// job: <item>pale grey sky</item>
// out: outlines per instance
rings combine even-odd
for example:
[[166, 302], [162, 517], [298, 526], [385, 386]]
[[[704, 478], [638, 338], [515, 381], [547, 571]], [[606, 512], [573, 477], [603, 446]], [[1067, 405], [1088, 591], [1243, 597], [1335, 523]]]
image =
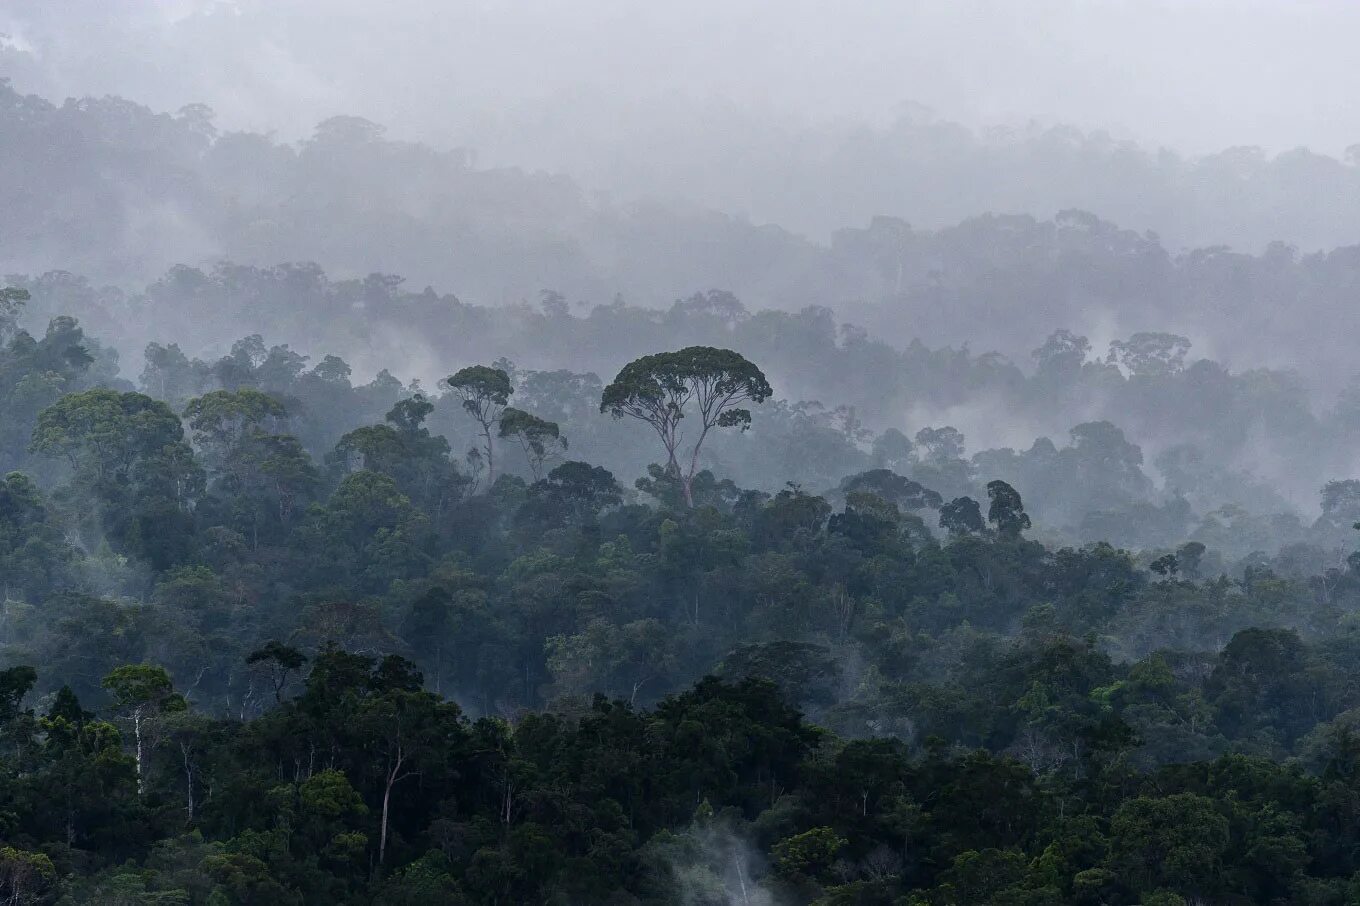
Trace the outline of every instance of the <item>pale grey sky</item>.
[[[9, 0], [0, 11], [0, 31], [9, 35], [0, 64], [20, 88], [54, 96], [117, 93], [166, 110], [200, 99], [218, 110], [221, 123], [297, 137], [330, 113], [355, 113], [385, 123], [394, 135], [476, 146], [493, 162], [553, 165], [552, 135], [578, 128], [603, 148], [613, 137], [664, 119], [703, 130], [718, 109], [794, 123], [831, 119], [882, 121], [903, 103], [921, 104], [969, 125], [1057, 120], [1194, 153], [1253, 143], [1275, 152], [1303, 144], [1334, 156], [1360, 139], [1360, 69], [1353, 56], [1360, 39], [1360, 4], [1351, 0], [853, 0], [688, 0], [682, 3], [627, 0], [141, 0]], [[563, 135], [564, 167], [587, 150], [583, 135]]]

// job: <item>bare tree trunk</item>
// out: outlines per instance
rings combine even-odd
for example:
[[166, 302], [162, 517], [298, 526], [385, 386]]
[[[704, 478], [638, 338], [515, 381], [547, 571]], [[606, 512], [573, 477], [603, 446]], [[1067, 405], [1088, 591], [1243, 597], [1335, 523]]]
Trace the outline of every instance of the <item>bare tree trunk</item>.
[[142, 710], [139, 706], [133, 712], [135, 744], [135, 759], [138, 795], [141, 796], [144, 792], [143, 763], [143, 743], [141, 729], [141, 718]]
[[684, 476], [682, 481], [685, 499], [687, 507], [692, 509], [694, 505], [693, 499], [692, 484], [697, 468], [701, 446], [704, 441], [709, 430], [709, 425], [705, 423], [698, 439], [693, 447], [688, 473]]
[[195, 805], [193, 787], [193, 778], [192, 763], [189, 757], [189, 749], [183, 742], [180, 745], [186, 777], [187, 797], [187, 822], [191, 825], [194, 819]]
[[682, 475], [676, 454], [676, 449], [680, 443], [676, 433], [676, 428], [673, 424], [667, 430], [657, 429], [667, 453], [666, 474], [674, 476], [678, 478]]
[[494, 457], [493, 442], [490, 427], [490, 423], [485, 423], [484, 428], [485, 445], [487, 456], [487, 486], [489, 491], [494, 482]]
[[400, 779], [399, 772], [404, 760], [404, 756], [398, 748], [397, 759], [388, 774], [383, 799], [380, 838], [379, 865], [383, 864], [385, 857], [385, 851], [388, 835], [390, 794], [395, 783]]
[[750, 900], [746, 885], [746, 881], [741, 859], [740, 852], [734, 856], [734, 860], [739, 886], [739, 890], [743, 906], [750, 903]]

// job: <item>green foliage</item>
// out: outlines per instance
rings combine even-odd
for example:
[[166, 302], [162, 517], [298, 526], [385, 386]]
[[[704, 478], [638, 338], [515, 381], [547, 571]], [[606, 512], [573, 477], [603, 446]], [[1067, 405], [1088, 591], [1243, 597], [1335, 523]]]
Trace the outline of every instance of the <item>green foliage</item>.
[[37, 486], [22, 473], [11, 473], [0, 479], [0, 590], [6, 602], [13, 598], [38, 600], [69, 585], [73, 579], [72, 568], [79, 555], [68, 540], [56, 515], [52, 513]]
[[103, 685], [113, 696], [117, 705], [124, 707], [139, 707], [163, 701], [171, 694], [173, 687], [168, 673], [161, 667], [143, 664], [121, 666], [109, 674], [103, 681]]
[[1186, 897], [1209, 897], [1220, 893], [1225, 858], [1232, 843], [1229, 821], [1219, 813], [1218, 805], [1211, 799], [1190, 793], [1180, 793], [1162, 798], [1139, 797], [1123, 804], [1112, 818], [1110, 828], [1114, 844], [1111, 859], [1137, 890], [1151, 891], [1166, 888]]
[[772, 851], [777, 869], [780, 873], [794, 877], [801, 875], [816, 876], [827, 870], [835, 857], [849, 842], [829, 827], [816, 827], [775, 843]]
[[1022, 531], [1031, 527], [1031, 520], [1024, 510], [1020, 494], [1004, 481], [995, 480], [988, 483], [987, 490], [989, 501], [988, 519], [999, 537], [1005, 540], [1018, 540]]
[[284, 418], [286, 414], [285, 406], [273, 397], [252, 388], [241, 388], [234, 391], [217, 390], [190, 401], [184, 411], [184, 417], [193, 431], [195, 442], [202, 446], [219, 448], [219, 455], [225, 455], [227, 448], [240, 441], [245, 434], [259, 430]]
[[180, 421], [166, 405], [142, 394], [119, 392], [107, 389], [95, 389], [65, 396], [42, 413], [34, 432], [32, 446], [36, 452], [69, 457], [78, 470], [102, 481], [126, 480], [144, 458], [158, 456], [165, 448], [182, 442], [183, 430]]
[[514, 393], [508, 374], [504, 369], [481, 365], [476, 365], [463, 368], [446, 379], [447, 384], [464, 396], [464, 406], [470, 412], [480, 416], [483, 407], [490, 405], [503, 407], [507, 405], [509, 396]]
[[[647, 423], [658, 433], [667, 454], [666, 471], [681, 476], [687, 505], [694, 506], [692, 486], [704, 440], [713, 427], [739, 427], [744, 431], [752, 424], [750, 411], [737, 407], [744, 401], [761, 403], [774, 393], [761, 370], [733, 350], [695, 346], [672, 352], [645, 356], [627, 364], [602, 392], [599, 411], [617, 418], [628, 416]], [[687, 468], [682, 471], [676, 452], [681, 442], [680, 425], [692, 403], [699, 421]]]
[[7, 286], [0, 289], [0, 340], [7, 340], [16, 328], [17, 315], [22, 306], [31, 298], [31, 294], [24, 288]]
[[[510, 409], [511, 369], [473, 367], [460, 386], [490, 406], [499, 438], [530, 438], [529, 457], [476, 494], [441, 432], [466, 423], [458, 394], [430, 397], [387, 376], [357, 388], [338, 358], [309, 369], [300, 354], [250, 336], [211, 367], [159, 349], [151, 376], [181, 396], [189, 431], [166, 403], [115, 388], [67, 388], [31, 418], [42, 467], [0, 481], [0, 834], [0, 886], [15, 876], [34, 901], [206, 903], [399, 902], [721, 903], [766, 897], [809, 903], [1347, 902], [1359, 874], [1350, 788], [1359, 774], [1360, 560], [1312, 543], [1238, 560], [1183, 533], [1133, 552], [1108, 543], [1065, 545], [1047, 500], [1013, 475], [1062, 474], [1108, 501], [1147, 501], [1141, 451], [1109, 422], [1078, 424], [1069, 444], [964, 457], [964, 435], [944, 426], [870, 445], [852, 410], [780, 402], [749, 412], [721, 401], [770, 394], [756, 366], [711, 347], [628, 366], [634, 397], [582, 374], [514, 372], [522, 409]], [[727, 470], [742, 448], [713, 446], [715, 471], [654, 466], [629, 489], [596, 461], [570, 460], [538, 474], [565, 425], [597, 450], [633, 440], [594, 412], [594, 399], [685, 400], [690, 421], [777, 426], [783, 439], [843, 469], [823, 483], [742, 487]], [[1038, 379], [1058, 382], [1089, 371], [1080, 342], [1058, 338]], [[1324, 490], [1325, 517], [1303, 537], [1328, 538], [1352, 517], [1349, 484]], [[1223, 509], [1216, 532], [1272, 525]], [[1184, 379], [1140, 364], [1139, 385]], [[95, 365], [73, 352], [72, 381]], [[1133, 511], [1112, 509], [1099, 524], [1117, 526]], [[1186, 513], [1173, 499], [1147, 519]], [[1183, 474], [1201, 467], [1177, 453]]]
[[535, 480], [539, 479], [545, 462], [564, 452], [568, 445], [557, 424], [512, 407], [507, 407], [501, 414], [498, 433], [501, 438], [516, 437], [521, 444]]
[[508, 404], [509, 397], [514, 392], [509, 375], [503, 368], [481, 365], [467, 366], [445, 379], [445, 383], [461, 397], [464, 410], [476, 421], [482, 432], [489, 482], [494, 480], [494, 456], [493, 427], [499, 425]]
[[122, 551], [143, 558], [162, 569], [187, 557], [191, 526], [190, 509], [202, 486], [202, 472], [184, 439], [181, 422], [165, 404], [138, 393], [122, 393], [107, 389], [95, 389], [67, 395], [40, 413], [33, 434], [31, 449], [45, 455], [66, 457], [74, 472], [76, 487], [93, 498], [97, 505], [98, 523], [86, 526], [91, 535], [102, 531]]
[[979, 504], [972, 497], [958, 497], [940, 507], [939, 526], [952, 536], [959, 536], [971, 534], [980, 534], [986, 529]]
[[0, 849], [0, 895], [6, 903], [12, 903], [17, 905], [41, 903], [56, 885], [58, 873], [51, 859], [45, 854], [26, 851], [3, 845]]

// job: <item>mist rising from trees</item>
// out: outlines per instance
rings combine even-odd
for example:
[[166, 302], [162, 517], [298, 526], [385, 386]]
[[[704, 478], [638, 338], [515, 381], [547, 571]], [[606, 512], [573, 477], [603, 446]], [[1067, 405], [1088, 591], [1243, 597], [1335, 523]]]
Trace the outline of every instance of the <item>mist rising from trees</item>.
[[1360, 767], [1360, 381], [1352, 341], [1360, 327], [1360, 129], [1352, 48], [1360, 14], [1351, 4], [865, 4], [405, 3], [154, 0], [145, 4], [18, 2], [0, 13], [0, 899], [7, 903], [337, 904], [907, 906], [1360, 902], [1355, 789]]

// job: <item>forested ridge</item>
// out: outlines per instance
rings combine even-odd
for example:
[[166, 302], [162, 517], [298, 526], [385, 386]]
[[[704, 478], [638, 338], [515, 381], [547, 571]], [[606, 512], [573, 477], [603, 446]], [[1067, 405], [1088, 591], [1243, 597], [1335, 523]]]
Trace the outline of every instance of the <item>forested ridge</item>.
[[[1340, 419], [1319, 420], [1281, 377], [1186, 360], [1188, 340], [1166, 333], [1133, 334], [1097, 357], [1083, 336], [1055, 332], [1024, 373], [988, 357], [847, 338], [825, 314], [750, 313], [726, 294], [700, 295], [657, 314], [615, 305], [576, 318], [551, 294], [526, 319], [658, 339], [656, 345], [593, 372], [525, 369], [504, 358], [452, 356], [435, 382], [387, 373], [357, 384], [346, 361], [248, 337], [212, 361], [152, 342], [133, 382], [113, 352], [66, 315], [30, 333], [32, 293], [17, 285], [0, 294], [0, 575], [5, 599], [0, 617], [0, 893], [14, 902], [223, 903], [1350, 903], [1360, 894], [1355, 838], [1360, 588], [1360, 482], [1320, 474], [1320, 516], [1282, 512], [1279, 493], [1221, 460], [1235, 427], [1164, 403], [1197, 385], [1340, 446]], [[870, 351], [888, 361], [868, 381], [916, 361], [920, 388], [952, 368], [966, 391], [1000, 372], [1018, 401], [1098, 392], [1161, 415], [1163, 431], [1198, 429], [1201, 447], [1169, 447], [1152, 482], [1139, 449], [1109, 420], [1080, 422], [1067, 443], [966, 453], [963, 432], [943, 423], [866, 429], [853, 406], [789, 401], [781, 375], [818, 356], [827, 382]], [[663, 342], [701, 329], [732, 343]]]
[[907, 3], [362, 0], [12, 0], [0, 4], [0, 906], [1360, 906], [1360, 193], [1359, 6], [1336, 0], [1283, 4]]
[[[1192, 536], [1235, 558], [1303, 543], [1314, 569], [1348, 542], [1357, 493], [1318, 494], [1326, 480], [1351, 478], [1360, 427], [1360, 392], [1354, 382], [1315, 388], [1295, 370], [1237, 366], [1201, 353], [1193, 339], [1167, 331], [1137, 331], [1100, 344], [1074, 330], [1058, 328], [1018, 359], [956, 347], [893, 343], [816, 305], [795, 312], [750, 308], [732, 293], [714, 290], [690, 295], [660, 309], [616, 301], [583, 309], [550, 290], [535, 303], [497, 310], [433, 291], [409, 292], [395, 276], [335, 281], [311, 264], [266, 268], [224, 265], [210, 271], [178, 267], [140, 294], [124, 295], [63, 272], [14, 281], [31, 296], [17, 314], [40, 348], [82, 342], [96, 361], [60, 387], [109, 381], [165, 399], [176, 412], [205, 391], [251, 386], [295, 402], [288, 426], [314, 457], [324, 457], [345, 432], [378, 421], [401, 395], [423, 387], [436, 391], [450, 364], [481, 360], [490, 349], [512, 375], [517, 406], [557, 423], [571, 440], [573, 455], [624, 476], [640, 474], [655, 457], [650, 438], [597, 412], [604, 379], [623, 363], [656, 350], [696, 345], [735, 349], [762, 366], [779, 392], [754, 410], [750, 433], [716, 436], [704, 447], [707, 465], [740, 485], [774, 493], [790, 480], [821, 492], [850, 474], [876, 467], [893, 468], [950, 497], [981, 492], [980, 482], [1000, 477], [1026, 492], [1045, 538], [1057, 544], [1101, 540], [1136, 548], [1168, 546]], [[45, 382], [42, 396], [25, 396], [25, 419], [0, 428], [0, 470], [48, 468], [28, 452], [30, 422], [61, 388]], [[473, 427], [455, 398], [434, 392], [428, 426], [461, 453], [473, 442]], [[207, 344], [201, 338], [245, 324], [260, 329], [250, 336]], [[150, 328], [151, 342], [129, 348], [128, 328]]]
[[[0, 81], [0, 273], [38, 276], [53, 271], [88, 277], [92, 294], [126, 293], [154, 282], [136, 311], [166, 321], [166, 336], [190, 344], [179, 324], [194, 320], [193, 342], [220, 341], [236, 332], [232, 307], [275, 294], [249, 271], [294, 262], [284, 275], [298, 308], [255, 306], [250, 328], [283, 343], [315, 342], [352, 359], [376, 340], [376, 368], [393, 366], [401, 354], [447, 355], [427, 334], [447, 340], [448, 325], [416, 304], [385, 311], [382, 287], [362, 320], [351, 310], [327, 308], [324, 319], [300, 318], [325, 291], [316, 270], [347, 279], [401, 274], [418, 297], [426, 286], [456, 288], [464, 301], [498, 309], [555, 288], [569, 299], [652, 305], [712, 286], [730, 290], [757, 310], [829, 306], [893, 344], [970, 344], [1020, 361], [1055, 328], [1090, 335], [1162, 330], [1192, 337], [1216, 358], [1239, 368], [1288, 365], [1315, 381], [1343, 384], [1354, 375], [1347, 338], [1358, 327], [1352, 299], [1360, 278], [1360, 145], [1341, 160], [1299, 149], [1271, 157], [1259, 148], [1233, 148], [1197, 160], [1059, 126], [982, 137], [951, 123], [905, 115], [887, 127], [844, 134], [760, 136], [763, 149], [737, 158], [693, 136], [673, 136], [634, 161], [611, 161], [613, 172], [673, 159], [671, 178], [700, 190], [706, 182], [735, 183], [762, 197], [772, 222], [629, 194], [607, 197], [561, 173], [478, 165], [474, 153], [390, 139], [381, 125], [352, 115], [327, 118], [303, 141], [285, 144], [269, 134], [224, 130], [202, 103], [165, 113], [117, 96], [46, 99]], [[145, 318], [122, 319], [115, 304], [112, 323], [96, 325], [109, 340], [146, 339]], [[218, 262], [231, 263], [209, 281], [167, 270], [185, 264], [210, 273]], [[55, 312], [88, 318], [99, 306], [75, 310], [73, 300]], [[225, 294], [213, 283], [247, 284]]]

